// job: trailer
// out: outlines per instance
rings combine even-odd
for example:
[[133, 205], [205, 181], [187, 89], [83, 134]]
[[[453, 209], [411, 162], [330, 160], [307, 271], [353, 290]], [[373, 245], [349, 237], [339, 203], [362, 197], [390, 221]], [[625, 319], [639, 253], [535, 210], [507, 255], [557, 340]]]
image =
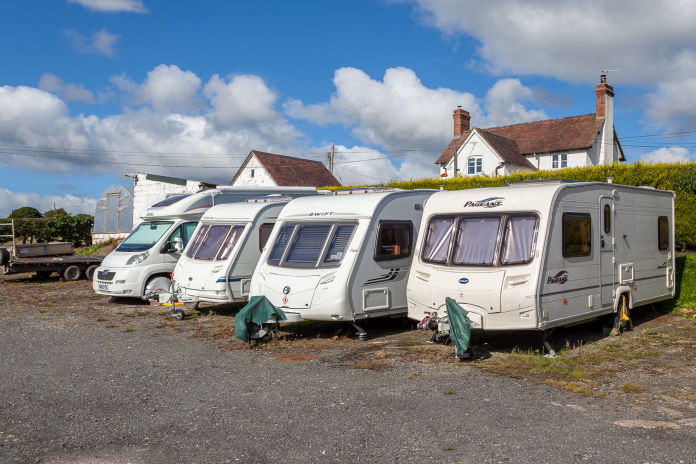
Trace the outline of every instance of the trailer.
[[0, 247], [0, 274], [4, 275], [34, 272], [38, 278], [49, 278], [53, 273], [57, 273], [68, 281], [76, 281], [83, 277], [87, 280], [91, 280], [102, 259], [101, 257], [89, 256], [73, 256], [74, 246], [72, 242], [59, 242], [28, 244], [16, 244], [14, 220], [0, 225], [11, 229], [11, 234], [1, 234], [0, 238], [12, 238], [12, 246]]
[[636, 187], [597, 182], [555, 181], [513, 183], [503, 187], [437, 192], [426, 203], [416, 254], [407, 285], [409, 318], [422, 321], [434, 315], [446, 316], [445, 298], [451, 297], [467, 312], [473, 329], [510, 331], [515, 330], [538, 330], [543, 335], [555, 327], [566, 326], [605, 316], [614, 332], [630, 324], [630, 312], [637, 307], [672, 298], [675, 294], [674, 219], [674, 193], [647, 187]]

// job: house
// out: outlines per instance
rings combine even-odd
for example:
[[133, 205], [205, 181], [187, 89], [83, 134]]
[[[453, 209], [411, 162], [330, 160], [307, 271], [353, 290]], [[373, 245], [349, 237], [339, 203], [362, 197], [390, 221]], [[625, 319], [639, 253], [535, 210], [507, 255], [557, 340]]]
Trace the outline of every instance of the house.
[[596, 103], [596, 113], [489, 128], [470, 128], [470, 114], [459, 106], [454, 112], [454, 137], [436, 161], [441, 168], [441, 177], [454, 177], [455, 168], [459, 176], [483, 175], [493, 177], [522, 172], [602, 165], [626, 160], [613, 124], [614, 89], [606, 83], [606, 74], [601, 74], [600, 83], [595, 87]]
[[311, 187], [340, 186], [340, 183], [325, 166], [322, 162], [287, 156], [268, 153], [252, 150], [242, 164], [229, 184], [236, 186], [306, 186]]

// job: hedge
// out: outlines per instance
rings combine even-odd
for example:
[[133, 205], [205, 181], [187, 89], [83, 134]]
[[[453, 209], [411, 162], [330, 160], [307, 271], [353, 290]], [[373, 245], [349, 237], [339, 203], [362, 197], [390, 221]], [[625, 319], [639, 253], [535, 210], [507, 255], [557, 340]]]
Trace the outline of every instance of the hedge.
[[[587, 182], [594, 181], [605, 182], [610, 176], [614, 183], [635, 186], [648, 186], [664, 190], [672, 190], [676, 193], [675, 208], [675, 247], [683, 251], [696, 249], [696, 163], [660, 164], [646, 164], [638, 162], [634, 164], [616, 164], [582, 168], [573, 168], [550, 171], [538, 171], [493, 178], [479, 176], [473, 177], [462, 177], [454, 179], [432, 178], [386, 183], [379, 186], [407, 189], [428, 188], [438, 189], [442, 186], [446, 190], [456, 190], [485, 187], [500, 186], [510, 182], [539, 179], [568, 179]], [[351, 187], [338, 187], [331, 190]]]

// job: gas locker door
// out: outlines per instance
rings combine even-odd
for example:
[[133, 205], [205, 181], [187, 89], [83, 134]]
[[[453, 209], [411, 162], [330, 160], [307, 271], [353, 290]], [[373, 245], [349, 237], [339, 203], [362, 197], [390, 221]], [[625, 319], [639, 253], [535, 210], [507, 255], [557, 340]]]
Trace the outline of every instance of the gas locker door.
[[613, 305], [614, 299], [614, 290], [616, 287], [616, 258], [615, 254], [616, 250], [615, 235], [615, 210], [613, 198], [604, 197], [600, 197], [599, 205], [600, 211], [599, 217], [600, 221], [599, 227], [600, 273], [599, 271], [601, 290], [601, 305], [605, 307]]

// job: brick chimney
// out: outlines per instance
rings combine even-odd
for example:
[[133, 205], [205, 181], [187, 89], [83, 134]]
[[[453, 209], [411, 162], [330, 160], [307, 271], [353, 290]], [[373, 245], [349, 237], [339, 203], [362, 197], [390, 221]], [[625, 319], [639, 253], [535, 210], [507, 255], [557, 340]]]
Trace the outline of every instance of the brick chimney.
[[[601, 119], [605, 118], [607, 110], [613, 110], [613, 102], [614, 92], [613, 87], [607, 84], [606, 78], [606, 74], [602, 74], [600, 78], [600, 84], [597, 85], [595, 90], [596, 98], [596, 118]], [[607, 102], [611, 108], [607, 108]], [[611, 101], [607, 100], [611, 99]]]
[[455, 109], [453, 114], [454, 124], [454, 137], [459, 137], [465, 132], [470, 131], [470, 115], [468, 111], [464, 110], [459, 105], [456, 110]]

